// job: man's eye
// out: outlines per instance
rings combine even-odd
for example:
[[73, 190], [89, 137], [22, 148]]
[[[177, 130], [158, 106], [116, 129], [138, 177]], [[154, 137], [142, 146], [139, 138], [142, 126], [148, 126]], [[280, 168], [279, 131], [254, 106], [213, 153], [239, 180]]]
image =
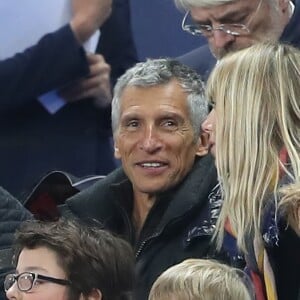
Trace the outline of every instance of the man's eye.
[[139, 124], [138, 121], [134, 120], [130, 120], [132, 121], [128, 121], [126, 125], [128, 127], [138, 127]]
[[169, 120], [165, 120], [162, 122], [162, 126], [167, 127], [165, 128], [173, 127], [177, 126], [177, 123], [173, 120], [167, 119]]

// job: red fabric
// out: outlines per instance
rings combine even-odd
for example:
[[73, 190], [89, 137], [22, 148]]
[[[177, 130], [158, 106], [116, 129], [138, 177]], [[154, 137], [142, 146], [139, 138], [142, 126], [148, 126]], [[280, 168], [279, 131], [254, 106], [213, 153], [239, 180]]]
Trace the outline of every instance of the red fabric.
[[264, 288], [263, 281], [259, 275], [260, 274], [258, 274], [251, 270], [250, 273], [251, 279], [254, 286], [256, 298], [256, 300], [267, 300], [267, 299], [264, 292], [265, 289]]
[[[280, 150], [279, 154], [279, 158], [282, 163], [285, 164], [288, 162], [288, 153], [286, 148], [284, 147]], [[280, 177], [285, 174], [283, 173], [284, 171], [281, 167], [280, 170]]]
[[48, 221], [49, 220], [54, 220], [58, 218], [59, 217], [59, 213], [57, 207], [57, 201], [46, 192], [38, 195], [28, 206], [28, 208], [33, 214], [37, 219]]
[[[267, 300], [265, 293], [264, 281], [263, 280], [259, 274], [250, 269], [250, 274], [251, 280], [253, 284], [255, 292], [256, 300]], [[235, 237], [235, 234], [233, 232], [231, 227], [229, 218], [227, 218], [224, 227], [225, 227], [225, 231], [227, 232], [234, 237]]]

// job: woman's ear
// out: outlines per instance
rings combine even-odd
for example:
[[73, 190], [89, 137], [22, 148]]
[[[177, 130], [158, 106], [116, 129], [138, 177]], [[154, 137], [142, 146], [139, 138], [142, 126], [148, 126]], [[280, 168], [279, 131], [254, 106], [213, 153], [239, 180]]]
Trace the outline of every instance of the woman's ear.
[[209, 137], [208, 133], [202, 132], [199, 137], [197, 145], [198, 145], [198, 149], [197, 150], [196, 155], [201, 157], [207, 155], [209, 151], [208, 149], [209, 149], [208, 145], [209, 145], [208, 141]]
[[85, 297], [82, 293], [80, 296], [79, 300], [102, 300], [102, 294], [100, 290], [98, 289], [94, 289], [86, 296]]

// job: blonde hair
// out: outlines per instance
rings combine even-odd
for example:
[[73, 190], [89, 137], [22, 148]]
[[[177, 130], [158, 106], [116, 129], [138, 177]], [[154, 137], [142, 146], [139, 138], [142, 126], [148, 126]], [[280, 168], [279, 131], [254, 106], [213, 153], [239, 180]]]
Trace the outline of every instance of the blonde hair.
[[[224, 226], [228, 216], [231, 226], [237, 238], [238, 247], [247, 252], [246, 241], [255, 238], [261, 239], [260, 229], [265, 205], [269, 201], [273, 201], [277, 212], [277, 193], [285, 199], [282, 203], [283, 211], [290, 212], [289, 206], [299, 207], [300, 201], [300, 56], [299, 50], [291, 46], [274, 43], [267, 43], [256, 45], [229, 55], [219, 62], [213, 71], [208, 81], [207, 92], [209, 99], [216, 102], [216, 114], [217, 118], [216, 131], [216, 163], [223, 191], [224, 202], [217, 225], [216, 235], [219, 248], [224, 238]], [[280, 168], [294, 184], [287, 188], [280, 189]], [[290, 162], [288, 169], [280, 162], [279, 153], [284, 146], [286, 148]], [[288, 214], [288, 221], [294, 220], [298, 225], [299, 217]]]
[[165, 300], [170, 299], [183, 300], [249, 300], [254, 299], [254, 295], [250, 280], [244, 272], [212, 260], [198, 259], [188, 259], [168, 269], [158, 277], [151, 289], [148, 300]]

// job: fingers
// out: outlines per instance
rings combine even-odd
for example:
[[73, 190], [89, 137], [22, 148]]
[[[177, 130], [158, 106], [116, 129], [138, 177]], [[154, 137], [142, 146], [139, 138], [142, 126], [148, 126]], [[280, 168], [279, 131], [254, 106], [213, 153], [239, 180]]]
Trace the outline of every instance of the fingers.
[[107, 64], [103, 56], [98, 54], [87, 54], [87, 58], [89, 65], [90, 73], [89, 77], [97, 76], [100, 75], [104, 74], [108, 77], [110, 77], [110, 74], [111, 68], [109, 64]]
[[90, 74], [88, 77], [78, 81], [75, 83], [64, 88], [60, 91], [60, 95], [68, 102], [73, 102], [87, 98], [93, 98], [96, 102], [98, 106], [107, 106], [111, 101], [112, 95], [111, 95], [110, 72], [110, 66], [107, 64], [102, 56], [95, 59], [95, 55], [89, 57], [90, 65]]
[[60, 95], [69, 102], [73, 102], [87, 98], [101, 99], [104, 97], [108, 99], [103, 99], [106, 104], [110, 103], [111, 97], [111, 91], [109, 79], [105, 78], [105, 79], [98, 77], [90, 78], [82, 80], [76, 83], [61, 90]]

